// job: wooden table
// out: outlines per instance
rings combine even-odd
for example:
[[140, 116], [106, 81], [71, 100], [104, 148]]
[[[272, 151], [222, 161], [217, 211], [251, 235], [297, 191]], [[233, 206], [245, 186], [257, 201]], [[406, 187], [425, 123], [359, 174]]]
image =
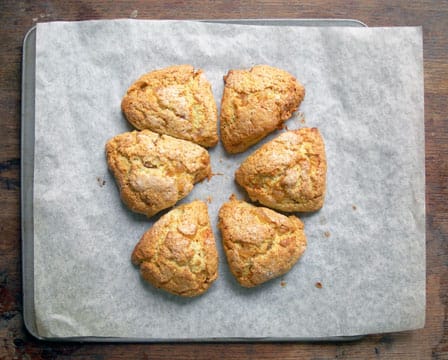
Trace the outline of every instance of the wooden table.
[[[0, 199], [0, 359], [26, 358], [41, 359], [172, 359], [178, 357], [184, 359], [240, 358], [257, 359], [275, 358], [280, 359], [387, 359], [448, 359], [447, 317], [448, 283], [448, 62], [448, 1], [345, 1], [341, 0], [289, 1], [249, 1], [244, 4], [234, 1], [107, 1], [103, 0], [91, 1], [10, 1], [6, 0], [0, 2]], [[24, 330], [22, 317], [20, 227], [20, 116], [22, 40], [27, 30], [38, 22], [66, 20], [108, 19], [113, 18], [164, 19], [211, 18], [351, 18], [360, 20], [370, 26], [423, 26], [424, 43], [425, 99], [427, 254], [427, 298], [426, 327], [422, 330], [399, 333], [372, 335], [353, 343], [325, 343], [315, 344], [299, 343], [117, 344], [54, 343], [37, 341]]]

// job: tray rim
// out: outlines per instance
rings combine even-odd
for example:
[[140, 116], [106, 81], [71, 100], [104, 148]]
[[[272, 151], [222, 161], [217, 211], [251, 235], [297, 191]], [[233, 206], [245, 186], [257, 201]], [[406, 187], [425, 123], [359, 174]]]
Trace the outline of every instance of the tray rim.
[[[23, 319], [26, 330], [36, 339], [45, 341], [82, 342], [148, 343], [196, 343], [205, 342], [209, 343], [234, 342], [328, 342], [357, 341], [366, 335], [324, 337], [223, 337], [197, 338], [151, 338], [117, 337], [84, 336], [80, 337], [48, 337], [42, 336], [38, 333], [35, 321], [34, 300], [34, 250], [33, 205], [34, 168], [35, 84], [35, 69], [37, 28], [35, 24], [26, 33], [23, 40], [21, 94], [21, 193], [21, 243], [23, 310]], [[198, 21], [212, 23], [247, 25], [295, 26], [340, 27], [368, 27], [361, 21], [354, 19], [308, 18], [298, 19], [281, 18], [277, 19], [267, 18], [258, 19], [253, 18], [249, 19], [185, 19], [177, 21]], [[149, 19], [137, 19], [141, 20], [164, 21]]]

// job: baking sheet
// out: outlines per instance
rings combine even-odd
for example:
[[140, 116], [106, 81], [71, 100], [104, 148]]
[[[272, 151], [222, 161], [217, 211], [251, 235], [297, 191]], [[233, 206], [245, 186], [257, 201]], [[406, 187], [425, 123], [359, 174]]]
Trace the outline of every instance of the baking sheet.
[[[38, 24], [36, 68], [36, 146], [34, 189], [34, 269], [36, 326], [42, 337], [119, 337], [157, 339], [280, 338], [285, 339], [353, 335], [418, 328], [424, 325], [425, 285], [423, 102], [421, 28], [374, 29], [267, 27], [189, 22], [163, 22], [119, 20], [76, 23]], [[255, 289], [244, 289], [238, 286], [229, 273], [216, 232], [220, 254], [220, 278], [207, 294], [197, 299], [180, 299], [144, 284], [129, 259], [132, 248], [152, 221], [130, 213], [121, 203], [113, 180], [107, 170], [104, 155], [104, 143], [111, 136], [130, 129], [120, 113], [120, 100], [130, 83], [144, 72], [174, 63], [190, 63], [203, 69], [211, 82], [218, 104], [222, 93], [222, 76], [231, 68], [249, 67], [258, 63], [274, 64], [295, 74], [308, 91], [300, 110], [306, 118], [296, 117], [288, 122], [288, 127], [318, 126], [325, 137], [329, 165], [327, 201], [324, 208], [315, 214], [303, 216], [309, 243], [306, 254], [288, 275]], [[239, 162], [254, 149], [238, 156], [227, 156], [220, 145], [211, 151], [213, 170], [225, 174], [198, 185], [186, 200], [211, 198], [210, 213], [215, 225], [218, 206], [233, 192], [241, 194], [234, 186], [232, 175]]]

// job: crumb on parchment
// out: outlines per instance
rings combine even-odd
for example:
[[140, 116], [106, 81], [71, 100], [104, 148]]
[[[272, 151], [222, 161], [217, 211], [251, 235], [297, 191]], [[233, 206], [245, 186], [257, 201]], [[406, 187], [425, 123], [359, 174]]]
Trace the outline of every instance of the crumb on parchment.
[[96, 179], [100, 187], [102, 187], [106, 185], [106, 182], [103, 177], [99, 176]]

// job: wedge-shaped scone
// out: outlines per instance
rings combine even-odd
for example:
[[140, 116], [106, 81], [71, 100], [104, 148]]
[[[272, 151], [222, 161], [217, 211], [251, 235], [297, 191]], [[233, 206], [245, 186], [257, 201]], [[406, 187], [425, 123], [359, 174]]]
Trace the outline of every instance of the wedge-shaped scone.
[[133, 211], [144, 214], [149, 217], [164, 209], [171, 207], [191, 192], [195, 183], [211, 176], [211, 171], [209, 154], [203, 147], [188, 141], [177, 139], [166, 135], [162, 135], [146, 130], [140, 132], [136, 131], [121, 134], [109, 140], [106, 145], [106, 152], [108, 165], [116, 179], [123, 202]]
[[192, 297], [204, 293], [218, 277], [218, 256], [214, 237], [211, 226], [206, 204], [201, 201], [194, 201], [190, 203], [179, 206], [164, 215], [144, 234], [134, 250], [132, 256], [132, 262], [140, 267], [140, 272], [143, 278], [154, 286], [160, 288], [177, 295]]
[[273, 140], [265, 144], [252, 154], [240, 165], [235, 174], [236, 180], [247, 192], [251, 199], [271, 208], [288, 212], [307, 212], [319, 210], [323, 205], [326, 187], [326, 159], [324, 142], [317, 128], [303, 128], [302, 129], [284, 132]]
[[225, 84], [221, 105], [220, 124], [221, 139], [226, 150], [230, 153], [241, 153], [281, 126], [299, 106], [305, 96], [305, 89], [292, 75], [285, 71], [277, 68], [265, 65], [258, 65], [248, 70], [230, 70], [224, 78]]
[[203, 74], [201, 70], [196, 70], [190, 65], [173, 66], [150, 72], [144, 75], [131, 85], [123, 99], [121, 105], [123, 113], [129, 122], [138, 129], [148, 129], [158, 133], [165, 134], [178, 138], [191, 141], [206, 147], [214, 146], [218, 142], [217, 129], [217, 110], [210, 84]]
[[306, 237], [304, 233], [304, 226], [300, 219], [294, 216], [286, 216], [264, 207], [258, 207], [236, 199], [232, 196], [229, 202], [223, 204], [219, 212], [219, 221], [218, 225], [222, 235], [223, 245], [231, 272], [243, 287], [252, 287], [284, 274], [290, 270], [306, 249]]

